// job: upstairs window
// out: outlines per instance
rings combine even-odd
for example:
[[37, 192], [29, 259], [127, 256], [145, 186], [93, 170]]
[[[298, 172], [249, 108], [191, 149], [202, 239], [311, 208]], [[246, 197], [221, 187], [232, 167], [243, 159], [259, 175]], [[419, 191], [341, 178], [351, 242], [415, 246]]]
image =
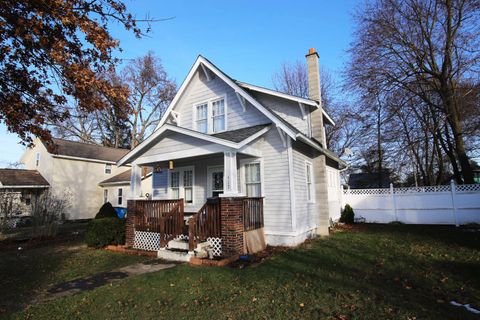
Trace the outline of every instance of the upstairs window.
[[203, 103], [194, 106], [194, 126], [195, 130], [200, 132], [209, 134], [221, 132], [226, 130], [226, 105], [225, 98], [218, 99], [213, 99]]
[[212, 114], [213, 132], [220, 132], [225, 130], [225, 101], [224, 99], [220, 99], [212, 102]]
[[208, 104], [204, 103], [206, 104], [197, 105], [196, 108], [196, 130], [203, 133], [207, 133], [208, 123]]
[[112, 170], [112, 165], [110, 164], [105, 164], [105, 174], [111, 174]]

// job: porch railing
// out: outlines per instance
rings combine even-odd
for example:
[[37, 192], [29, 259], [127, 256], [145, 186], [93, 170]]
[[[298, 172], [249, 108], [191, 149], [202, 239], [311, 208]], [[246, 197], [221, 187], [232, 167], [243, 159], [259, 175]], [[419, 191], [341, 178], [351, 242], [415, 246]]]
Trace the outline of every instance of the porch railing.
[[135, 200], [134, 219], [134, 229], [137, 231], [144, 231], [160, 233], [161, 235], [161, 246], [167, 241], [176, 236], [182, 234], [184, 221], [184, 204], [183, 199], [177, 199], [173, 200]]
[[243, 200], [243, 211], [244, 231], [249, 231], [265, 227], [264, 226], [263, 207], [263, 197], [248, 197]]
[[190, 218], [188, 223], [189, 231], [189, 250], [192, 251], [194, 250], [198, 242], [205, 241], [209, 237], [221, 237], [221, 221], [220, 202], [218, 198], [209, 198], [199, 211]]

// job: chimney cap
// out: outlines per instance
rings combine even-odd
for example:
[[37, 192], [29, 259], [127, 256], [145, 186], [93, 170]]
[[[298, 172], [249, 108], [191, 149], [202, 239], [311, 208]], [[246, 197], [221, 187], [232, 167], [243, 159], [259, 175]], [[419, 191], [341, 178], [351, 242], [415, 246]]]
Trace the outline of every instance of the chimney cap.
[[314, 54], [317, 55], [318, 58], [319, 56], [315, 49], [314, 48], [310, 48], [308, 54], [305, 56], [307, 57]]

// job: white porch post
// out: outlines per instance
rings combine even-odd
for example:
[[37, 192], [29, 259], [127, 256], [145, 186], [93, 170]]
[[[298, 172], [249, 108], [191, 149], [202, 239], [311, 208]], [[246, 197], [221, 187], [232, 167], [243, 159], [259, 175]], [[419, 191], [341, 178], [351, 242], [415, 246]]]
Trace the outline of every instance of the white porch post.
[[232, 151], [224, 151], [224, 191], [223, 196], [239, 196], [237, 178], [237, 161], [236, 152]]
[[130, 198], [132, 199], [136, 199], [140, 198], [141, 194], [141, 180], [142, 170], [140, 166], [136, 164], [132, 164], [131, 174], [130, 193]]

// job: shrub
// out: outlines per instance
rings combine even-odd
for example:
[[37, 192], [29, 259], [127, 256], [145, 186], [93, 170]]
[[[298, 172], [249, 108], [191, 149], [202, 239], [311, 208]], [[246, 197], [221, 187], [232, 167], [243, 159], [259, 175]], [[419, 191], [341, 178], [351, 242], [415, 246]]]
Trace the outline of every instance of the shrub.
[[352, 208], [349, 204], [346, 204], [344, 209], [343, 209], [341, 214], [340, 221], [341, 222], [348, 224], [353, 224], [354, 222], [354, 212]]
[[85, 240], [86, 244], [90, 247], [100, 248], [112, 244], [114, 245], [123, 244], [125, 239], [125, 220], [120, 219], [117, 217], [113, 218], [106, 218], [94, 219], [89, 222], [85, 236]]
[[98, 213], [96, 214], [95, 219], [108, 218], [116, 218], [118, 217], [116, 212], [110, 202], [106, 202], [100, 209]]

